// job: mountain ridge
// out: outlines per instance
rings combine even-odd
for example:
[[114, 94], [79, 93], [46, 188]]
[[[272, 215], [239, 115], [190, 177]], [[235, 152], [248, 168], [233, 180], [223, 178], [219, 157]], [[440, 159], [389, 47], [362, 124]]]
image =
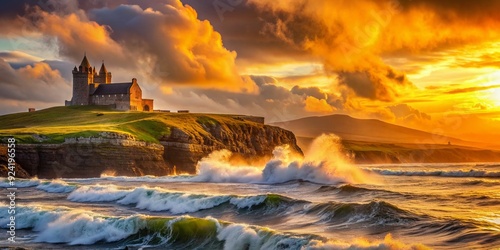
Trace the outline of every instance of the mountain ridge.
[[472, 142], [468, 142], [458, 138], [406, 127], [386, 122], [376, 119], [362, 119], [343, 114], [335, 114], [326, 116], [316, 116], [306, 117], [288, 121], [271, 123], [270, 125], [281, 127], [294, 132], [296, 136], [313, 138], [325, 133], [333, 133], [345, 140], [391, 143], [426, 143], [447, 144], [449, 142], [466, 146], [471, 146]]

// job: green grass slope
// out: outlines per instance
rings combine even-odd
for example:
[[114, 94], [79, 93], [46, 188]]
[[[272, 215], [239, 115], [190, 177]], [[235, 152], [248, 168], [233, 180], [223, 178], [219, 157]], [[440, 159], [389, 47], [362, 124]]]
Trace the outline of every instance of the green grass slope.
[[231, 115], [205, 114], [188, 114], [170, 113], [150, 112], [118, 111], [106, 107], [92, 106], [73, 106], [69, 107], [55, 107], [33, 112], [12, 114], [0, 116], [0, 137], [14, 136], [21, 143], [40, 143], [39, 136], [44, 137], [43, 143], [63, 143], [65, 138], [98, 136], [100, 132], [113, 132], [131, 135], [138, 140], [149, 142], [158, 142], [159, 138], [169, 135], [172, 128], [176, 127], [187, 133], [208, 134], [203, 127], [203, 125], [240, 123], [250, 123], [260, 126], [264, 125], [238, 119]]

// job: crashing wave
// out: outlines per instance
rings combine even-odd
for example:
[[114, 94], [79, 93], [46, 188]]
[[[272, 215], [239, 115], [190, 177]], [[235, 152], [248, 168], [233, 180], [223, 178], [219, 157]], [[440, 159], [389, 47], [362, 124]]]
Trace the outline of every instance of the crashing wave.
[[[365, 240], [350, 242], [328, 239], [314, 235], [300, 235], [280, 232], [267, 228], [252, 225], [224, 222], [210, 217], [202, 218], [196, 218], [188, 216], [172, 217], [156, 217], [140, 215], [124, 216], [106, 216], [88, 211], [72, 210], [65, 208], [18, 207], [17, 229], [30, 229], [37, 233], [34, 242], [63, 243], [71, 245], [91, 245], [99, 242], [112, 243], [122, 243], [122, 246], [131, 246], [175, 248], [232, 249], [236, 250], [241, 249], [375, 249], [427, 249], [422, 244], [408, 245], [395, 240], [389, 235], [383, 240], [370, 242]], [[8, 219], [6, 207], [1, 207], [0, 212], [0, 226], [5, 228]]]

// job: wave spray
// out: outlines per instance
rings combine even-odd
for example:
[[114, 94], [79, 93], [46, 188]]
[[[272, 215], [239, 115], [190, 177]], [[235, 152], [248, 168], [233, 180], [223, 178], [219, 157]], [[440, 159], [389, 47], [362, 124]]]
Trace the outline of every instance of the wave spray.
[[197, 167], [198, 175], [192, 180], [208, 182], [263, 183], [271, 184], [297, 180], [301, 180], [325, 184], [351, 183], [355, 184], [364, 183], [373, 183], [377, 182], [376, 175], [363, 170], [351, 163], [348, 155], [343, 150], [338, 136], [330, 134], [320, 136], [314, 140], [309, 149], [303, 157], [292, 153], [288, 145], [276, 147], [273, 152], [273, 156], [265, 165], [257, 166], [247, 165], [239, 166], [231, 164], [229, 160], [231, 152], [224, 150], [214, 152], [199, 162]]

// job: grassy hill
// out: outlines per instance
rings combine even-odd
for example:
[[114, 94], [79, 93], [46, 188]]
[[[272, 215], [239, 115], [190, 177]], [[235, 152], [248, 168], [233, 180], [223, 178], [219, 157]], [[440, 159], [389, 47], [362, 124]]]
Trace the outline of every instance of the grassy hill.
[[176, 127], [187, 133], [208, 134], [203, 125], [223, 123], [223, 124], [246, 123], [258, 124], [243, 120], [231, 115], [203, 114], [185, 114], [173, 113], [118, 111], [106, 107], [92, 106], [73, 106], [69, 107], [55, 107], [34, 112], [19, 113], [0, 116], [0, 137], [13, 136], [21, 143], [59, 143], [64, 142], [64, 138], [71, 137], [84, 137], [97, 136], [101, 132], [113, 132], [127, 134], [134, 137], [138, 140], [149, 142], [157, 142], [160, 137], [170, 135], [171, 128]]

